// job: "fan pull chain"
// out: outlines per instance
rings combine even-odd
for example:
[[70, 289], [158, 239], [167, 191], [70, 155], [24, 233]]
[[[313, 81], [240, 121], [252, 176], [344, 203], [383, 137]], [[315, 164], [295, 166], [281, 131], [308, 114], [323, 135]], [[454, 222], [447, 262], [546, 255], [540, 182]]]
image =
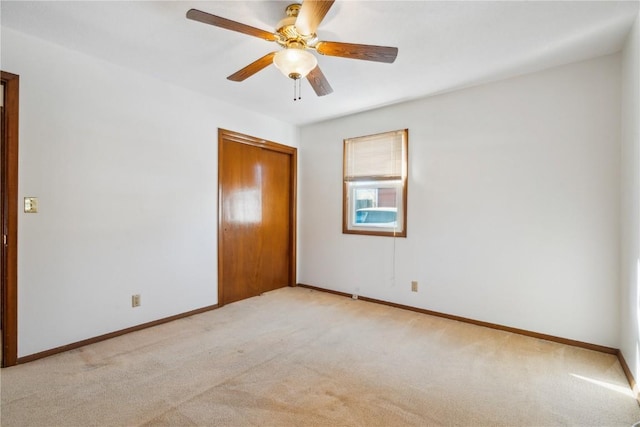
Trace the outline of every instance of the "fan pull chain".
[[294, 96], [293, 98], [294, 102], [301, 99], [301, 88], [300, 83], [301, 79], [297, 78], [298, 79], [294, 78], [293, 80]]
[[300, 79], [293, 79], [293, 100], [296, 101], [300, 99], [301, 99], [300, 92]]

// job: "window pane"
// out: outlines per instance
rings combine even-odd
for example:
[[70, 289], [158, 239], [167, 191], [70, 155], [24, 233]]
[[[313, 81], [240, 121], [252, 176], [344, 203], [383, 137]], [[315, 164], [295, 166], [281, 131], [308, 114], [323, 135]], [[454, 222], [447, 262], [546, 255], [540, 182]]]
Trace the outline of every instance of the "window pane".
[[395, 181], [361, 182], [355, 182], [349, 183], [349, 194], [348, 198], [349, 216], [349, 229], [356, 230], [365, 230], [371, 228], [379, 229], [385, 228], [391, 231], [396, 230], [401, 226], [401, 222], [398, 221], [399, 215], [402, 211], [402, 181], [397, 180]]

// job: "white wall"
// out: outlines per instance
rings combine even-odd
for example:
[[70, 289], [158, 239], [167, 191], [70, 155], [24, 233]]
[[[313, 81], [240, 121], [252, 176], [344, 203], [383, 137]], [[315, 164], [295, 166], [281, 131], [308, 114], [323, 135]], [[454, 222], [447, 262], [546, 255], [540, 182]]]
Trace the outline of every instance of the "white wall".
[[[623, 270], [623, 352], [638, 379], [637, 291], [639, 166], [637, 74], [638, 22], [623, 54], [623, 148], [636, 156], [623, 156], [625, 197], [620, 200], [620, 55], [615, 55], [301, 128], [299, 159], [299, 282], [529, 330], [619, 348], [619, 279], [620, 217], [631, 234], [623, 233], [622, 246], [628, 268]], [[21, 76], [19, 197], [38, 196], [41, 213], [19, 215], [19, 357], [164, 317], [217, 303], [216, 260], [217, 127], [225, 128], [294, 146], [299, 132], [293, 126], [222, 103], [2, 27], [2, 69]], [[399, 239], [341, 234], [341, 186], [342, 138], [407, 127], [410, 131], [409, 238]], [[142, 307], [131, 309], [129, 296], [142, 293]], [[410, 293], [410, 280], [420, 281], [420, 293]]]
[[[640, 137], [640, 32], [640, 14], [627, 39], [622, 56], [622, 150], [621, 154], [622, 166], [622, 186], [621, 211], [622, 217], [621, 238], [621, 319], [621, 340], [620, 349], [636, 381], [640, 381], [640, 333], [639, 329], [640, 317], [639, 307], [640, 303]], [[635, 393], [640, 392], [636, 387]]]
[[[298, 132], [295, 127], [158, 81], [67, 49], [3, 28], [2, 33], [2, 69], [20, 75], [20, 134], [19, 197], [39, 197], [39, 214], [19, 214], [18, 319], [18, 356], [24, 356], [124, 328], [217, 303], [217, 128], [221, 127], [290, 145], [297, 145]], [[142, 307], [131, 309], [131, 294], [141, 293]]]
[[[299, 155], [299, 282], [331, 289], [532, 331], [613, 347], [619, 346], [619, 333], [620, 115], [620, 58], [618, 54], [343, 118], [302, 128]], [[342, 139], [402, 128], [409, 128], [408, 238], [404, 239], [341, 234]], [[419, 280], [420, 292], [410, 293], [410, 280]]]

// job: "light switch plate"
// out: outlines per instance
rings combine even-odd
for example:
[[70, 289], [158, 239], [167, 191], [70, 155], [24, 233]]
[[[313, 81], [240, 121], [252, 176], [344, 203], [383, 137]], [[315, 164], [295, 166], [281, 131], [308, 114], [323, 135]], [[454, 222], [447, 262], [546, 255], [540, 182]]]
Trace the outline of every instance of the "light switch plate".
[[27, 213], [37, 213], [38, 211], [38, 201], [37, 197], [25, 197], [24, 200], [24, 212]]

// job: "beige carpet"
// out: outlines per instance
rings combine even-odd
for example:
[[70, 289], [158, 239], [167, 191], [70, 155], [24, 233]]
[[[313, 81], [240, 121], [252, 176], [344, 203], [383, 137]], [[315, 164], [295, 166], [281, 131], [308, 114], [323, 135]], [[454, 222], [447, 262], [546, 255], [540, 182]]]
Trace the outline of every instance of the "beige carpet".
[[613, 356], [301, 288], [285, 288], [216, 310], [1, 371], [1, 426], [197, 426], [400, 426], [404, 425], [517, 426], [630, 426], [640, 419], [640, 410], [629, 389], [620, 365]]

